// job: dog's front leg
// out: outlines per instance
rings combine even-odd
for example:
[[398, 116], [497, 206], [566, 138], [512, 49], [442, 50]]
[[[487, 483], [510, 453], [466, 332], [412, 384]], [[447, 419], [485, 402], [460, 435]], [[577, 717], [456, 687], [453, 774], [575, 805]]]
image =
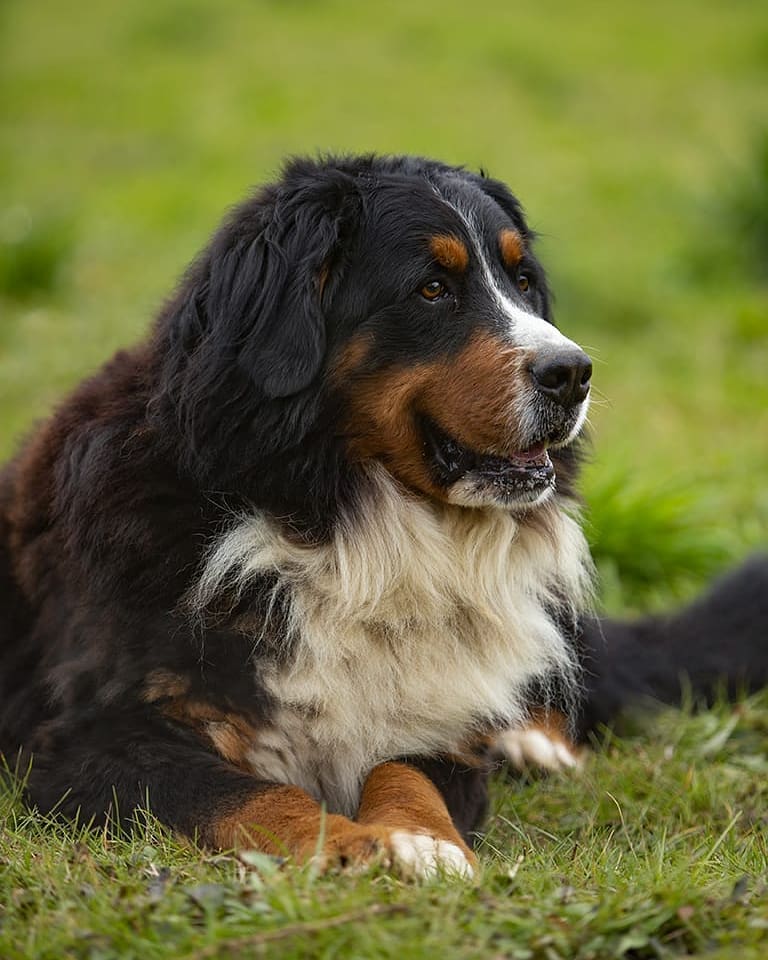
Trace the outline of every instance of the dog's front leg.
[[397, 870], [401, 867], [396, 850], [395, 832], [380, 824], [361, 824], [339, 815], [326, 813], [319, 804], [300, 788], [288, 785], [270, 784], [254, 790], [251, 795], [219, 811], [204, 833], [203, 838], [217, 848], [254, 848], [266, 853], [284, 856], [299, 864], [310, 862], [321, 870], [347, 869], [360, 870], [373, 863]]
[[443, 873], [471, 877], [477, 869], [477, 859], [461, 837], [455, 826], [441, 794], [427, 776], [407, 763], [388, 762], [377, 766], [369, 775], [364, 785], [357, 820], [359, 824], [379, 828], [384, 827], [390, 831], [391, 847], [395, 861], [401, 872], [422, 876]]
[[382, 823], [358, 823], [346, 817], [326, 812], [314, 798], [297, 786], [257, 779], [210, 750], [195, 735], [146, 708], [140, 712], [83, 713], [88, 723], [64, 722], [52, 727], [47, 744], [35, 754], [27, 782], [28, 800], [42, 812], [101, 825], [119, 822], [129, 828], [138, 812], [149, 807], [154, 815], [169, 828], [215, 849], [250, 848], [300, 864], [311, 862], [320, 870], [361, 869], [372, 863], [407, 875], [414, 872], [399, 855], [401, 844], [395, 830]]

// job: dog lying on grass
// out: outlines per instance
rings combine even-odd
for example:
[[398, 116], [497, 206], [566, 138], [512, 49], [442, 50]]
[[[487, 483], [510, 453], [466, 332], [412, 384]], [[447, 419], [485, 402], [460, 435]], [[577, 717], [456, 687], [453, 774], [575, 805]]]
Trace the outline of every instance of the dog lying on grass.
[[[765, 674], [766, 657], [745, 640], [732, 660], [704, 606], [667, 647], [665, 625], [601, 625], [587, 619], [592, 564], [574, 509], [579, 437], [589, 402], [591, 364], [585, 353], [553, 325], [545, 277], [519, 203], [501, 182], [422, 158], [355, 157], [297, 161], [233, 212], [192, 267], [142, 343], [118, 355], [74, 391], [0, 475], [0, 750], [34, 757], [27, 790], [38, 809], [103, 822], [147, 804], [170, 827], [220, 849], [243, 845], [331, 867], [380, 862], [405, 874], [474, 873], [471, 844], [486, 812], [487, 767], [476, 754], [494, 742], [519, 762], [569, 765], [571, 738], [610, 718], [628, 694], [670, 691], [701, 650], [706, 684], [712, 680], [709, 650], [723, 650], [722, 668], [735, 681], [745, 668]], [[758, 602], [765, 620], [766, 564], [761, 565]], [[737, 592], [732, 614], [753, 623]], [[587, 708], [577, 710], [585, 663]]]

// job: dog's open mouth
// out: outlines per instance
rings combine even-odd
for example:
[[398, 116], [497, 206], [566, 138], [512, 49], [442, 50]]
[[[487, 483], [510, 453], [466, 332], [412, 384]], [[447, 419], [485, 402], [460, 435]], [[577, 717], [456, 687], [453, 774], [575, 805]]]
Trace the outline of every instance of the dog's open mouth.
[[447, 434], [431, 419], [424, 417], [421, 421], [425, 452], [433, 474], [442, 487], [449, 488], [463, 479], [479, 493], [483, 491], [495, 499], [510, 502], [530, 502], [539, 500], [542, 494], [554, 486], [555, 472], [545, 442], [539, 442], [526, 449], [503, 456], [481, 453], [472, 450]]

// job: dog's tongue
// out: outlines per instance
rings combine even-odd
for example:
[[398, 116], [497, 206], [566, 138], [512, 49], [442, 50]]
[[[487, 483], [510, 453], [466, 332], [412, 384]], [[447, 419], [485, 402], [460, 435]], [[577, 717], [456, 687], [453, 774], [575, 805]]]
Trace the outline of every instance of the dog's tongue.
[[517, 452], [508, 457], [512, 462], [527, 466], [535, 465], [539, 464], [544, 465], [548, 459], [545, 443], [540, 443], [525, 450]]

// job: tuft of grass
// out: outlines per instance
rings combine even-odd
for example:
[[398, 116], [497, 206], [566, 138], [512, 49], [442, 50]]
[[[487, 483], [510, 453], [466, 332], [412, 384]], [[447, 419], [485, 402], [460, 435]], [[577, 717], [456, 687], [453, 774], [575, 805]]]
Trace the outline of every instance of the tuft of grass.
[[[741, 282], [754, 282], [764, 289], [768, 279], [768, 129], [755, 133], [744, 157], [729, 164], [727, 168], [718, 172], [715, 186], [710, 185], [696, 212], [697, 229], [681, 253], [680, 264], [692, 283], [707, 287], [720, 287], [726, 274]], [[768, 328], [768, 316], [763, 312], [763, 334]]]
[[741, 249], [749, 267], [760, 281], [768, 283], [768, 130], [764, 130], [756, 139], [749, 162], [725, 192], [726, 222], [727, 232], [740, 239], [736, 249]]
[[65, 217], [43, 213], [39, 210], [33, 211], [26, 206], [19, 204], [0, 211], [0, 297], [23, 301], [32, 297], [49, 297], [59, 290], [66, 279], [73, 252], [74, 234], [72, 223]]
[[587, 509], [585, 528], [599, 575], [602, 602], [610, 611], [645, 610], [686, 598], [736, 558], [739, 552], [739, 538], [715, 522], [718, 515], [716, 499], [712, 491], [702, 491], [693, 478], [668, 479], [639, 476], [621, 467], [609, 468], [604, 465], [599, 470], [587, 469], [584, 484]]

